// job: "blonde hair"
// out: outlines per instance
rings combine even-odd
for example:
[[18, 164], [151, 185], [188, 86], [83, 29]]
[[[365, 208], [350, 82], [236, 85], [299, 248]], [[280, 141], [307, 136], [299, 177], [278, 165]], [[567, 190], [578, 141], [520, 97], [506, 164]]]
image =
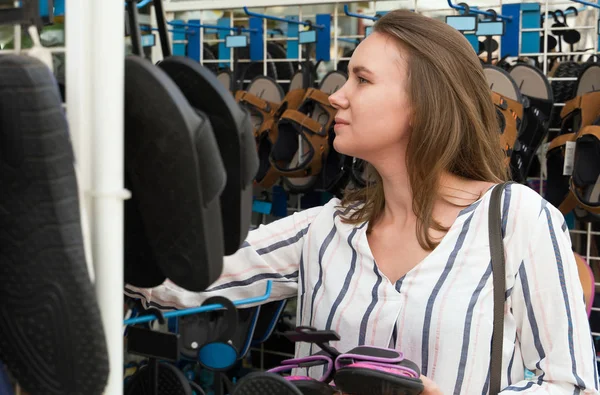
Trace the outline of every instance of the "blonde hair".
[[[384, 15], [374, 24], [373, 31], [390, 36], [406, 54], [409, 75], [408, 82], [408, 93], [413, 113], [411, 121], [411, 133], [407, 147], [406, 164], [413, 196], [412, 207], [417, 219], [417, 235], [419, 243], [424, 250], [432, 250], [439, 244], [430, 237], [429, 229], [448, 231], [431, 216], [438, 195], [440, 178], [444, 170], [467, 179], [499, 183], [508, 179], [508, 169], [506, 165], [506, 153], [502, 150], [499, 140], [499, 126], [496, 110], [492, 102], [488, 85], [480, 61], [472, 47], [462, 34], [443, 22], [405, 10], [395, 10]], [[342, 207], [354, 203], [364, 203], [343, 219], [346, 223], [357, 224], [369, 221], [368, 232], [380, 218], [386, 205], [381, 177], [369, 164], [368, 171], [373, 179], [366, 187], [347, 190], [342, 201]]]

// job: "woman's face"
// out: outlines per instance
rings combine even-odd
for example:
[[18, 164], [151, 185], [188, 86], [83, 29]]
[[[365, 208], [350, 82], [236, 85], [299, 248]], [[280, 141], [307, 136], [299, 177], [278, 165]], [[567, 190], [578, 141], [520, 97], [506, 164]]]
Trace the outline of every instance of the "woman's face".
[[336, 117], [334, 148], [340, 153], [366, 160], [372, 163], [382, 159], [386, 152], [394, 152], [398, 157], [398, 147], [406, 145], [410, 123], [410, 105], [407, 92], [408, 72], [406, 56], [392, 38], [383, 34], [374, 32], [361, 42], [354, 52], [348, 66], [348, 80], [342, 88], [329, 97], [330, 103], [338, 110]]

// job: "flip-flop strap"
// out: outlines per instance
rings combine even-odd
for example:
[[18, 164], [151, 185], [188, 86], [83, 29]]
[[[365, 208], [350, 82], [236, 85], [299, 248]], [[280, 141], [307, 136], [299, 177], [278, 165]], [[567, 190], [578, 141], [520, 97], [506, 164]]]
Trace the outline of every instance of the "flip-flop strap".
[[309, 368], [313, 366], [319, 366], [326, 365], [327, 367], [326, 371], [318, 381], [325, 382], [329, 381], [332, 372], [333, 366], [333, 361], [328, 356], [322, 355], [313, 355], [307, 357], [295, 359], [290, 359], [282, 361], [282, 365], [268, 370], [268, 372], [272, 373], [276, 373], [288, 371], [298, 368]]
[[315, 120], [309, 115], [303, 113], [296, 110], [287, 110], [282, 114], [281, 119], [299, 125], [303, 130], [307, 130], [312, 133], [322, 136], [327, 136], [327, 130], [325, 130], [325, 126], [320, 124], [319, 122]]
[[[596, 214], [600, 214], [600, 203], [592, 203], [583, 199], [581, 195], [580, 196], [581, 188], [576, 187], [573, 177], [571, 177], [570, 185], [570, 189], [575, 199], [578, 206], [584, 209], [589, 212]], [[600, 126], [584, 126], [578, 134], [578, 139], [584, 136], [588, 135], [592, 135], [598, 140], [600, 140]]]
[[378, 362], [359, 362], [343, 367], [346, 368], [354, 368], [373, 369], [397, 375], [414, 379], [418, 379], [419, 375], [413, 370], [404, 366], [399, 365], [382, 363]]
[[575, 141], [577, 137], [575, 133], [568, 133], [566, 134], [560, 135], [554, 138], [550, 143], [548, 147], [548, 152], [556, 148], [566, 145], [567, 142], [571, 141]]
[[239, 103], [245, 103], [250, 105], [259, 111], [265, 114], [269, 114], [273, 113], [275, 106], [271, 103], [249, 92], [245, 91], [237, 91], [235, 97], [236, 101]]
[[600, 110], [600, 92], [591, 92], [578, 96], [566, 102], [562, 110], [560, 115], [563, 120], [568, 116], [577, 110], [581, 110], [581, 127], [591, 125], [597, 117]]
[[281, 109], [282, 108], [293, 110], [297, 110], [300, 107], [304, 100], [306, 93], [306, 89], [295, 89], [288, 92], [284, 98], [282, 103], [286, 103], [285, 108], [282, 104]]
[[502, 147], [506, 152], [507, 157], [510, 157], [519, 133], [523, 117], [523, 106], [519, 103], [496, 93], [497, 92], [491, 92], [492, 100], [495, 106], [499, 109], [503, 116], [505, 121], [504, 131], [500, 137], [500, 142]]
[[336, 359], [335, 364], [335, 369], [337, 370], [346, 365], [345, 361], [349, 361], [350, 364], [354, 363], [363, 362], [368, 362], [388, 364], [398, 364], [404, 360], [404, 356], [402, 352], [397, 352], [397, 356], [392, 358], [380, 357], [374, 356], [355, 353], [348, 353], [339, 355]]
[[304, 177], [317, 174], [321, 171], [324, 157], [328, 154], [329, 150], [327, 129], [318, 122], [307, 115], [296, 110], [286, 110], [281, 117], [279, 121], [278, 126], [280, 129], [282, 124], [286, 124], [299, 135], [302, 137], [304, 141], [310, 145], [310, 151], [305, 160], [300, 163], [294, 168], [285, 168], [280, 161], [275, 161], [271, 155], [270, 159], [272, 166], [283, 176], [293, 178]]
[[310, 88], [306, 90], [305, 100], [312, 100], [320, 104], [325, 107], [333, 108], [330, 102], [329, 101], [329, 97], [330, 95], [318, 89], [312, 88]]

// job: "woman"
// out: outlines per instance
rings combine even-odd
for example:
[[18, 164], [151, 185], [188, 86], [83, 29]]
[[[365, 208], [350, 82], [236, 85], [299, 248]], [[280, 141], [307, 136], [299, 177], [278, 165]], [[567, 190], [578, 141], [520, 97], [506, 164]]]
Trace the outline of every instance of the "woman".
[[[370, 166], [373, 182], [363, 189], [348, 191], [343, 201], [335, 199], [324, 206], [303, 211], [253, 231], [236, 255], [226, 258], [222, 277], [204, 293], [190, 293], [168, 282], [151, 290], [134, 290], [158, 305], [181, 308], [200, 305], [206, 297], [218, 294], [234, 299], [263, 295], [267, 279], [274, 281], [270, 301], [298, 296], [297, 324], [335, 330], [342, 339], [332, 344], [343, 352], [361, 344], [395, 348], [421, 367], [427, 394], [487, 394], [493, 314], [492, 282], [487, 223], [490, 188], [506, 180], [505, 153], [500, 149], [496, 114], [480, 63], [465, 37], [445, 24], [404, 10], [387, 13], [374, 25], [374, 32], [357, 47], [349, 64], [349, 81], [329, 99], [337, 110], [334, 149], [344, 154], [364, 159]], [[506, 256], [506, 304], [503, 353], [502, 395], [536, 390], [539, 394], [599, 393], [595, 355], [567, 227], [561, 214], [528, 187], [512, 184], [503, 195], [503, 225]], [[309, 344], [297, 344], [298, 358], [318, 351]], [[525, 367], [536, 374], [532, 381], [525, 380]]]

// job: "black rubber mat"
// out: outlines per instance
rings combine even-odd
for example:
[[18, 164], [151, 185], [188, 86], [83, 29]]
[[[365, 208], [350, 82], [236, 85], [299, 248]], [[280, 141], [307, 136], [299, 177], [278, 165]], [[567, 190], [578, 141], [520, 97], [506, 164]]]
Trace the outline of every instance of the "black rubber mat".
[[264, 373], [251, 373], [245, 376], [240, 381], [232, 395], [303, 395], [301, 391], [292, 384], [282, 377], [276, 374], [270, 373]]
[[37, 59], [25, 56], [3, 55], [0, 59], [0, 201], [0, 276], [3, 280], [0, 289], [0, 358], [25, 391], [32, 394], [103, 394], [109, 370], [104, 332], [94, 290], [86, 265], [80, 217], [80, 206], [73, 154], [66, 117], [61, 105], [61, 97], [55, 80], [49, 69]]
[[[203, 291], [221, 275], [224, 250], [221, 211], [219, 197], [225, 185], [226, 173], [208, 117], [194, 109], [174, 83], [161, 69], [138, 57], [127, 57], [125, 64], [125, 166], [127, 176], [131, 182], [131, 193], [137, 200], [147, 238], [160, 270], [174, 283], [190, 291]], [[136, 262], [139, 267], [150, 262]], [[125, 248], [137, 248], [133, 245]], [[129, 266], [134, 262], [125, 262]]]
[[[249, 230], [252, 210], [252, 183], [258, 169], [258, 159], [249, 115], [241, 109], [231, 94], [213, 74], [193, 60], [183, 57], [172, 57], [160, 63], [160, 68], [165, 71], [180, 89], [193, 107], [206, 113], [212, 125], [220, 153], [225, 164], [226, 174], [226, 185], [220, 197], [225, 245], [225, 255], [230, 255], [236, 252], [244, 241]], [[212, 171], [211, 165], [207, 162], [206, 171]]]
[[[164, 363], [160, 363], [158, 367], [158, 393], [155, 395], [192, 395], [192, 389], [188, 380], [182, 372], [172, 365]], [[152, 385], [149, 366], [147, 365], [141, 368], [128, 382], [124, 390], [124, 395], [154, 395], [152, 389]]]

